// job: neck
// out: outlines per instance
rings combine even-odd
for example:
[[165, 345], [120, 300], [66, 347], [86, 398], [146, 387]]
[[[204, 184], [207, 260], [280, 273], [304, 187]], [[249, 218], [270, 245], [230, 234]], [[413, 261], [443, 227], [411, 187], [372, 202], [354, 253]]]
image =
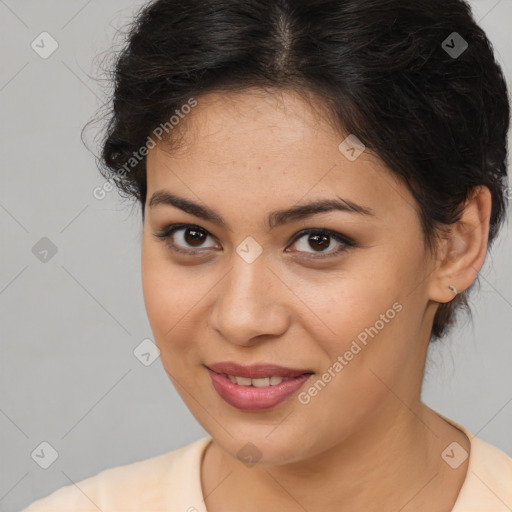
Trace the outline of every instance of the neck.
[[[209, 511], [239, 509], [248, 511], [278, 508], [284, 512], [305, 509], [309, 512], [341, 509], [345, 512], [375, 509], [376, 503], [381, 511], [398, 510], [402, 512], [432, 510], [432, 493], [445, 503], [439, 503], [436, 510], [451, 510], [466, 474], [467, 463], [455, 472], [445, 464], [440, 455], [444, 448], [455, 439], [469, 449], [469, 442], [464, 434], [446, 422], [418, 400], [414, 407], [406, 407], [395, 397], [390, 397], [392, 405], [385, 408], [362, 429], [326, 451], [306, 460], [295, 463], [275, 466], [257, 465], [249, 468], [224, 452], [213, 441], [203, 461], [204, 477], [203, 494]], [[211, 468], [215, 476], [208, 475], [207, 467]]]

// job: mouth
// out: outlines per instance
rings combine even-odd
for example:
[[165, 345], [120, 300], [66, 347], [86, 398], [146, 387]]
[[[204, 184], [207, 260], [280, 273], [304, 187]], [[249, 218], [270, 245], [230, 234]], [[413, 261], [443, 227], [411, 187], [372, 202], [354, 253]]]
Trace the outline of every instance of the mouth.
[[237, 376], [226, 374], [220, 374], [229, 379], [233, 383], [238, 385], [247, 387], [251, 386], [260, 388], [270, 386], [275, 386], [281, 384], [281, 382], [286, 381], [293, 379], [289, 377], [282, 377], [274, 375], [269, 377], [256, 378], [252, 379], [247, 377]]
[[280, 377], [284, 379], [297, 377], [309, 373], [313, 373], [313, 371], [309, 369], [298, 369], [280, 366], [269, 363], [264, 363], [249, 365], [243, 365], [231, 361], [215, 363], [204, 366], [216, 373], [236, 377], [255, 379], [263, 378]]
[[209, 373], [213, 387], [224, 401], [237, 409], [245, 411], [259, 411], [273, 408], [288, 399], [298, 391], [313, 374], [312, 370], [302, 370], [282, 367], [269, 364], [264, 364], [249, 366], [244, 366], [231, 362], [204, 365]]

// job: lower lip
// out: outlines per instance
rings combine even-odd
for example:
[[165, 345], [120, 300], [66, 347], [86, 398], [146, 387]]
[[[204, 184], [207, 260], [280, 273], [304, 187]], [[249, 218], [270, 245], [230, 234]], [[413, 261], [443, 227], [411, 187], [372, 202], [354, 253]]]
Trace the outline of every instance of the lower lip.
[[256, 411], [269, 409], [278, 405], [297, 392], [302, 386], [311, 376], [311, 374], [302, 375], [298, 377], [284, 381], [277, 385], [264, 387], [242, 386], [232, 382], [228, 378], [209, 369], [208, 370], [213, 386], [220, 396], [230, 405], [244, 411]]

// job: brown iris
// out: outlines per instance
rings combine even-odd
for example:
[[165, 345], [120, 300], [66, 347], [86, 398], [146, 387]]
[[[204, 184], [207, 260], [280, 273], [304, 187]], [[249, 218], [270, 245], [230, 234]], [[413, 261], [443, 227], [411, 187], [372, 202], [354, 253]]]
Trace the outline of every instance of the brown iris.
[[204, 241], [206, 234], [202, 231], [200, 231], [194, 228], [187, 228], [184, 234], [184, 238], [187, 243], [192, 246], [196, 247], [201, 245]]

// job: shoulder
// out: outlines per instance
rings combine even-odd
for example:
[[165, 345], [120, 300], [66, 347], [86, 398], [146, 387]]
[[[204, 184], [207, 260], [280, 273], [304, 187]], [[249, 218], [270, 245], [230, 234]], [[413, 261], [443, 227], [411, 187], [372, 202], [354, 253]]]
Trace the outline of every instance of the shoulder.
[[152, 506], [152, 510], [165, 510], [168, 505], [173, 505], [184, 493], [188, 493], [189, 503], [194, 493], [201, 492], [200, 481], [200, 459], [211, 438], [205, 437], [170, 452], [137, 462], [106, 469], [95, 475], [75, 483], [62, 487], [51, 494], [34, 502], [21, 512], [67, 512], [71, 510], [75, 512], [96, 512], [100, 510], [107, 512], [125, 510], [138, 510], [142, 507]]
[[512, 458], [498, 448], [468, 433], [471, 441], [471, 450], [467, 475], [452, 512], [501, 512], [510, 511], [512, 507]]

